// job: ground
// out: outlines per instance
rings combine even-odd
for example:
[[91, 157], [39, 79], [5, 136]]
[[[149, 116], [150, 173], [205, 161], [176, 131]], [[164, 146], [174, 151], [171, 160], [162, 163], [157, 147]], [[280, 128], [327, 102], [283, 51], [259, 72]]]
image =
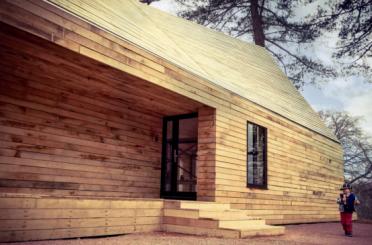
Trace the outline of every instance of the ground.
[[170, 245], [174, 244], [181, 245], [261, 245], [269, 244], [278, 245], [292, 245], [296, 244], [307, 245], [313, 244], [342, 245], [348, 245], [352, 244], [363, 245], [368, 245], [372, 244], [372, 224], [360, 223], [353, 224], [354, 228], [354, 237], [344, 237], [340, 223], [320, 223], [314, 224], [290, 225], [286, 226], [286, 234], [282, 236], [271, 237], [267, 238], [231, 239], [211, 238], [196, 236], [192, 236], [169, 233], [153, 233], [135, 234], [102, 238], [97, 238], [75, 239], [18, 243], [13, 243], [17, 245], [104, 245], [153, 245], [157, 244], [162, 245]]

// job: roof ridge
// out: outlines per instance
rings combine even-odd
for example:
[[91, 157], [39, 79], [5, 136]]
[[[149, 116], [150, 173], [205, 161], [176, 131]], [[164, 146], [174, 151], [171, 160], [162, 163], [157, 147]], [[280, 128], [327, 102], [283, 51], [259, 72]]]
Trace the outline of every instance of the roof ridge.
[[[259, 105], [264, 108], [333, 140], [339, 142], [331, 131], [327, 128], [318, 115], [284, 74], [275, 62], [273, 57], [265, 48], [239, 40], [220, 32], [163, 12], [150, 6], [146, 6], [135, 1], [108, 0], [104, 1], [96, 0], [81, 0], [77, 3], [73, 0], [47, 0], [50, 2], [121, 39], [125, 40], [154, 55], [161, 58], [187, 72], [203, 79], [230, 92]], [[141, 9], [140, 15], [137, 8]], [[118, 14], [118, 10], [124, 14]], [[240, 55], [243, 51], [245, 55]]]

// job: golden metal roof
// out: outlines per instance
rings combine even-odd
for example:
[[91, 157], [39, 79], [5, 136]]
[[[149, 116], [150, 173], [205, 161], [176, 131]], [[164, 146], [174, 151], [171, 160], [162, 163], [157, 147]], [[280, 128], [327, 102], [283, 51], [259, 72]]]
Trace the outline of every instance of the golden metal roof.
[[243, 97], [301, 125], [336, 141], [338, 140], [324, 124], [319, 117], [276, 64], [270, 53], [260, 46], [250, 44], [205, 27], [166, 13], [141, 3], [136, 0], [47, 0], [50, 2], [81, 18], [134, 44], [176, 65], [181, 68]]

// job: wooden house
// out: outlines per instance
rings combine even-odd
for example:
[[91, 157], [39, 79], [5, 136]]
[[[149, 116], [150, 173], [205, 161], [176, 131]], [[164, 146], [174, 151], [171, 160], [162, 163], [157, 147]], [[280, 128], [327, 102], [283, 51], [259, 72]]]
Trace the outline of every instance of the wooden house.
[[135, 1], [119, 0], [7, 0], [0, 3], [0, 241], [20, 241], [123, 234], [136, 232], [163, 231], [226, 237], [241, 237], [282, 234], [285, 230], [280, 224], [334, 221], [339, 218], [335, 199], [343, 179], [342, 149], [338, 141], [275, 63], [270, 54], [263, 48], [238, 40], [196, 24], [170, 15]]

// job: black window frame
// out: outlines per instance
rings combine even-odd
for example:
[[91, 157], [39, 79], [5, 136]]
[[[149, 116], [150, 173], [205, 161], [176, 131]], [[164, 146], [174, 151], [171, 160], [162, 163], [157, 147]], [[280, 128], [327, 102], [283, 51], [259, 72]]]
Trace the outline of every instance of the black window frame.
[[[178, 138], [179, 130], [179, 120], [193, 118], [198, 118], [198, 114], [196, 111], [195, 113], [185, 114], [173, 116], [167, 116], [163, 118], [162, 151], [161, 179], [160, 193], [160, 197], [165, 199], [188, 200], [197, 200], [197, 192], [185, 192], [177, 191], [177, 179], [175, 178], [177, 175], [177, 168], [172, 168], [172, 176], [173, 176], [171, 186], [172, 190], [168, 191], [165, 190], [166, 176], [165, 177], [166, 172], [167, 156], [167, 125], [168, 120], [173, 122], [172, 131], [172, 135], [173, 135], [172, 139], [173, 143], [176, 147], [178, 156], [178, 144], [180, 143], [180, 139]], [[197, 144], [198, 138], [192, 140]], [[174, 154], [172, 154], [172, 163], [174, 160]], [[197, 161], [195, 166], [197, 168]]]
[[[256, 123], [249, 121], [247, 121], [247, 130], [246, 137], [247, 135], [246, 143], [247, 141], [246, 160], [246, 173], [247, 175], [246, 180], [246, 184], [248, 188], [263, 189], [268, 189], [268, 179], [267, 174], [268, 170], [267, 163], [267, 154], [268, 144], [267, 146], [268, 139], [267, 134], [268, 136], [268, 132], [267, 128], [260, 125]], [[264, 157], [263, 164], [264, 169], [263, 172], [263, 183], [262, 185], [256, 184], [250, 184], [248, 180], [248, 174], [249, 166], [248, 168], [249, 162], [249, 155], [248, 151], [249, 147], [249, 124], [251, 124], [263, 129], [264, 133], [264, 140], [263, 159]]]

